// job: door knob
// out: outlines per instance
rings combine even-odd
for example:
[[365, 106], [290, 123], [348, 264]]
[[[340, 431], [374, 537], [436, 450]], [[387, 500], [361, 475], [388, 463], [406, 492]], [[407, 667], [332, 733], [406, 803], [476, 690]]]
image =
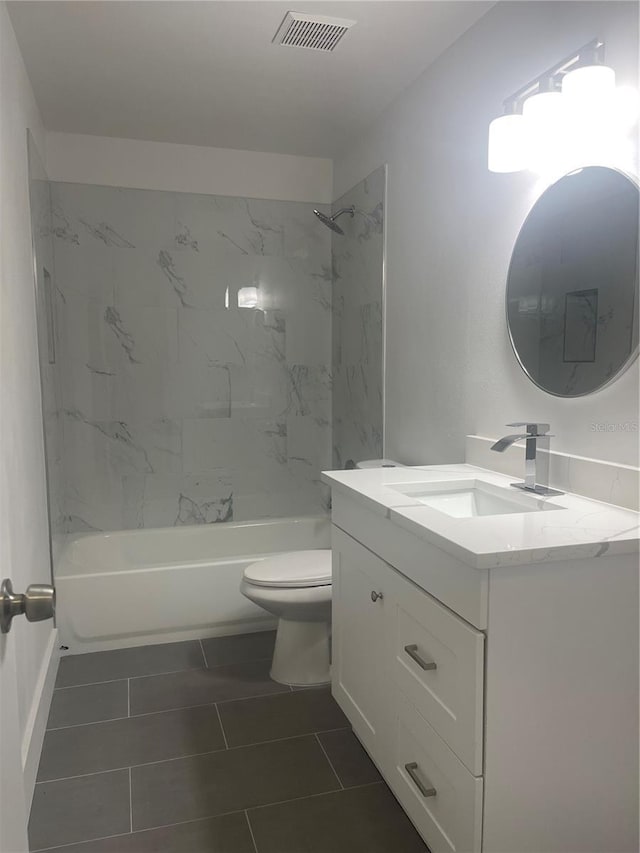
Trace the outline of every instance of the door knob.
[[15, 616], [24, 614], [28, 621], [33, 622], [53, 618], [55, 611], [55, 590], [53, 586], [42, 584], [33, 584], [29, 586], [24, 594], [14, 594], [11, 579], [4, 579], [0, 587], [0, 633], [6, 633], [10, 631], [12, 620]]

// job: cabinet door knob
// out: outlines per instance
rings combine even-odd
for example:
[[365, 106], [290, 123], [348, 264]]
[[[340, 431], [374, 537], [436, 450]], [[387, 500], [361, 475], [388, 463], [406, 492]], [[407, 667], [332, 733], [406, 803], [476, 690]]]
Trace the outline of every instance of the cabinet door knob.
[[419, 655], [417, 650], [418, 648], [417, 644], [413, 644], [409, 645], [405, 645], [404, 648], [405, 653], [410, 657], [424, 670], [437, 670], [437, 664], [433, 661], [428, 661], [424, 659]]
[[416, 786], [424, 798], [432, 797], [436, 795], [436, 790], [428, 780], [426, 786], [420, 778], [417, 772], [418, 766], [417, 762], [412, 762], [404, 765], [405, 769]]
[[382, 600], [383, 598], [383, 594], [384, 593], [373, 590], [372, 592], [371, 590], [371, 601], [375, 603], [378, 599]]

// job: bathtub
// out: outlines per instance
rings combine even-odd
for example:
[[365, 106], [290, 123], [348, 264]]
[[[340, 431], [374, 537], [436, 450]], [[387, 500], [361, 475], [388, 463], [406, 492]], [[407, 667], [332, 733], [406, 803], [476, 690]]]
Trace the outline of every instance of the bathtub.
[[275, 619], [240, 594], [239, 587], [244, 568], [250, 563], [284, 551], [330, 548], [330, 520], [325, 517], [302, 517], [182, 527], [75, 535], [67, 541], [57, 561], [55, 576], [57, 595], [56, 620], [65, 654], [71, 654], [264, 630], [275, 627]]

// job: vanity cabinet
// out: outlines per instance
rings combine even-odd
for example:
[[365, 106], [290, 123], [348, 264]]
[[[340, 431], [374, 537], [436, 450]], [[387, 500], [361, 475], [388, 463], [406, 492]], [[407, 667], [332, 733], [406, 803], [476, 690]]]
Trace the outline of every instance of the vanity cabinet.
[[334, 695], [348, 717], [362, 742], [373, 756], [381, 752], [381, 733], [384, 702], [385, 680], [382, 676], [385, 650], [384, 631], [384, 609], [387, 605], [386, 592], [388, 572], [384, 562], [336, 527], [332, 537], [332, 596], [333, 600], [332, 661], [332, 689]]
[[460, 619], [360, 543], [334, 525], [332, 535], [333, 589], [333, 632], [332, 691], [364, 746], [382, 771], [392, 789], [434, 853], [460, 850], [477, 851], [481, 850], [482, 790], [483, 669], [484, 634]]
[[638, 571], [636, 554], [474, 569], [411, 533], [362, 502], [337, 493], [333, 502], [333, 693], [363, 744], [432, 853], [619, 853], [638, 850]]

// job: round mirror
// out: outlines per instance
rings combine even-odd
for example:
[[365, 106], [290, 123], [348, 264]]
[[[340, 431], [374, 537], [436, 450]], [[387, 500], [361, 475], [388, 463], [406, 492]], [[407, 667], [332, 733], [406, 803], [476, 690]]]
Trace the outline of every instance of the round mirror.
[[587, 167], [565, 175], [543, 193], [531, 210], [521, 229], [512, 254], [507, 283], [507, 320], [512, 344], [522, 368], [539, 387], [552, 394], [565, 397], [585, 395], [606, 385], [628, 366], [638, 353], [638, 253], [639, 197], [637, 185], [622, 173], [605, 167]]

